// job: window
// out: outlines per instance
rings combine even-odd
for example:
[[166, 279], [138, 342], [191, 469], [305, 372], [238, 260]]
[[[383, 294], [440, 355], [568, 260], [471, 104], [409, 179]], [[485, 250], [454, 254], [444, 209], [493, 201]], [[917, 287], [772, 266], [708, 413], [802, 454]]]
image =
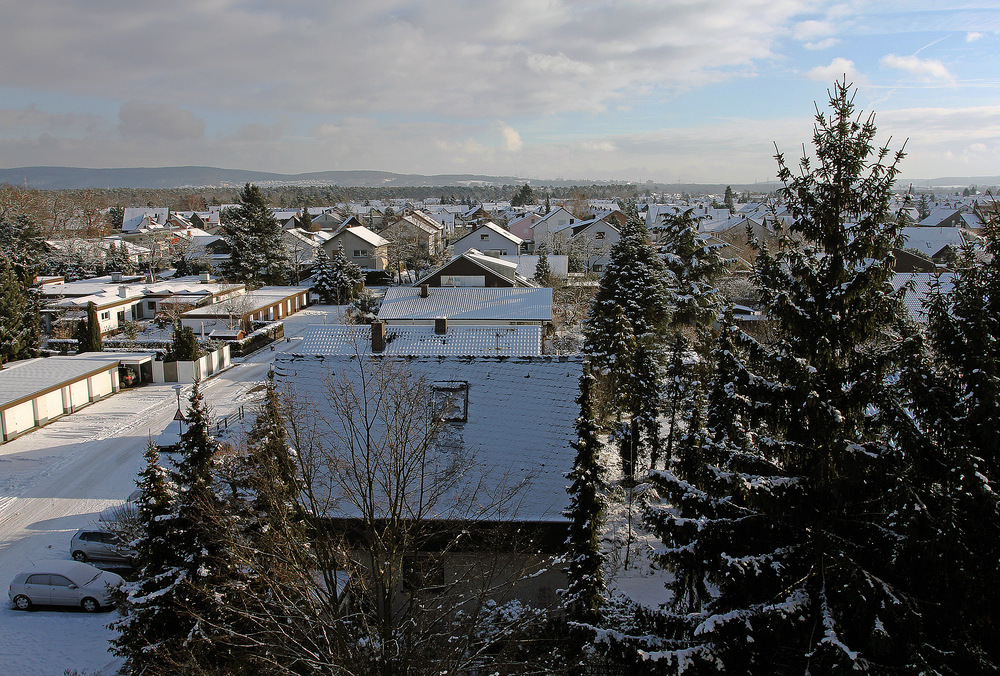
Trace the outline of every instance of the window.
[[45, 574], [33, 574], [26, 579], [25, 584], [47, 585], [49, 582], [49, 575]]
[[368, 257], [368, 249], [363, 249], [359, 250], [353, 250], [353, 257], [358, 258]]
[[100, 318], [102, 320], [109, 320], [110, 316], [110, 311], [105, 312], [101, 313]]
[[148, 301], [147, 304], [147, 309], [152, 311], [155, 310], [156, 302], [154, 301]]
[[72, 584], [70, 580], [64, 576], [58, 575], [49, 575], [50, 579], [49, 584], [53, 586], [68, 587]]
[[484, 234], [482, 234], [480, 235], [481, 241], [488, 241], [490, 237], [488, 233]]
[[440, 381], [432, 383], [431, 402], [432, 413], [436, 420], [447, 422], [466, 422], [468, 418], [468, 390], [469, 386], [467, 381]]
[[605, 238], [605, 231], [596, 231], [595, 234], [595, 239], [600, 240], [606, 239]]
[[594, 264], [592, 268], [593, 273], [594, 272], [602, 272], [603, 270], [603, 265], [601, 264]]

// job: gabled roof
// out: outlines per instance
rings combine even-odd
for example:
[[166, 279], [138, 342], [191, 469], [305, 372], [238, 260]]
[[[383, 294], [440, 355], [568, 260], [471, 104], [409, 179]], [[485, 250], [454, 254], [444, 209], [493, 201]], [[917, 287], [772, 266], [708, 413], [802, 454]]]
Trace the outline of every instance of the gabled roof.
[[390, 242], [378, 234], [363, 226], [359, 226], [345, 227], [343, 225], [330, 235], [330, 240], [348, 232], [353, 235], [374, 247], [378, 247], [387, 246]]
[[460, 260], [467, 261], [482, 269], [506, 280], [515, 286], [526, 287], [536, 286], [529, 279], [517, 273], [517, 265], [495, 257], [485, 255], [479, 250], [472, 248], [455, 257], [443, 265], [427, 274], [415, 283], [416, 287], [439, 274], [445, 273]]
[[387, 290], [377, 317], [381, 320], [394, 321], [411, 319], [418, 320], [431, 320], [441, 317], [458, 320], [552, 321], [552, 288], [434, 287], [429, 289], [429, 297], [420, 298], [420, 287], [394, 287]]
[[476, 235], [481, 234], [483, 230], [487, 230], [497, 235], [506, 239], [518, 247], [525, 241], [505, 229], [492, 222], [488, 222], [476, 228], [470, 233], [456, 241], [453, 246], [457, 246], [461, 242], [467, 239], [472, 238]]
[[[934, 279], [938, 276], [937, 273], [897, 273], [893, 275], [892, 283], [894, 290], [898, 290], [904, 286], [911, 285], [912, 289], [907, 291], [903, 303], [913, 319], [918, 322], [923, 323], [927, 322], [927, 316], [923, 306], [925, 301], [929, 299]], [[947, 272], [940, 274], [941, 291], [946, 294], [951, 292], [953, 285], [953, 273]]]
[[965, 241], [961, 228], [957, 227], [934, 227], [910, 226], [901, 229], [901, 233], [905, 239], [905, 247], [914, 248], [924, 254], [932, 257], [938, 254], [948, 246], [958, 249]]
[[[569, 504], [565, 474], [571, 469], [575, 455], [572, 444], [575, 439], [574, 422], [579, 410], [575, 402], [583, 359], [572, 357], [491, 358], [402, 358], [386, 356], [373, 358], [388, 361], [397, 368], [405, 368], [434, 387], [435, 383], [464, 386], [468, 398], [464, 420], [445, 423], [446, 439], [459, 441], [462, 448], [473, 452], [471, 482], [482, 478], [493, 490], [521, 486], [516, 498], [517, 508], [504, 517], [519, 521], [565, 521], [564, 513]], [[324, 416], [329, 406], [327, 383], [332, 376], [360, 386], [361, 376], [357, 357], [306, 357], [277, 353], [275, 374], [279, 387], [286, 387], [314, 407], [317, 415]], [[340, 505], [341, 512], [327, 516], [356, 517], [348, 505]]]

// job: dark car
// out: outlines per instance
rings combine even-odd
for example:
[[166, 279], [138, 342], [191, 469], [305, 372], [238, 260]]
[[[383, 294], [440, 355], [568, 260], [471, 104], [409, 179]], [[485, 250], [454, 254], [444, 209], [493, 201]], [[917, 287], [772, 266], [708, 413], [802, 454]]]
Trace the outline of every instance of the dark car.
[[81, 529], [72, 537], [70, 545], [70, 552], [73, 559], [80, 562], [94, 561], [103, 561], [130, 564], [136, 556], [136, 552], [128, 548], [118, 535], [109, 531], [98, 529]]

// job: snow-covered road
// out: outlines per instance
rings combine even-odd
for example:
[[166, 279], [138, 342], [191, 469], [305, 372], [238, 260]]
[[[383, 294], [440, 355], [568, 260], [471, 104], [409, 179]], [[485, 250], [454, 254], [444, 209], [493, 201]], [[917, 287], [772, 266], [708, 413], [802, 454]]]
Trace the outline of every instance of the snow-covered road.
[[[0, 674], [61, 675], [66, 669], [113, 674], [116, 668], [107, 642], [113, 633], [105, 626], [115, 614], [38, 610], [26, 613], [12, 610], [6, 600], [8, 581], [34, 561], [54, 558], [69, 559], [69, 541], [75, 530], [92, 524], [104, 508], [120, 503], [133, 490], [148, 437], [156, 438], [172, 421], [176, 408], [176, 393], [172, 385], [151, 385], [124, 391], [0, 446], [0, 582], [4, 593], [0, 601]], [[267, 347], [204, 383], [203, 393], [214, 417], [222, 417], [244, 405], [250, 420], [257, 395], [253, 390], [265, 377], [274, 353]], [[286, 336], [298, 336], [308, 323], [323, 323], [323, 315], [334, 307], [313, 306], [285, 320]], [[290, 341], [275, 343], [275, 350], [293, 350], [299, 340], [293, 337]], [[191, 386], [183, 387], [181, 398], [184, 406]]]

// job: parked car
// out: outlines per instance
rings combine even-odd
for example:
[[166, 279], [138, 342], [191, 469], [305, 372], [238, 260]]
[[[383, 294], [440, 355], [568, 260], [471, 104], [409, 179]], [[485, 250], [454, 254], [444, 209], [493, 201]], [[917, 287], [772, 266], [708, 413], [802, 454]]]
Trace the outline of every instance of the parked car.
[[110, 591], [125, 582], [121, 576], [78, 561], [54, 560], [40, 562], [30, 569], [15, 576], [9, 587], [9, 600], [16, 609], [27, 610], [34, 605], [44, 605], [80, 607], [87, 612], [94, 612], [103, 607], [114, 605]]
[[70, 545], [70, 552], [73, 559], [80, 562], [86, 562], [92, 560], [131, 564], [136, 555], [135, 551], [128, 548], [118, 535], [109, 531], [98, 529], [81, 529], [72, 537]]

